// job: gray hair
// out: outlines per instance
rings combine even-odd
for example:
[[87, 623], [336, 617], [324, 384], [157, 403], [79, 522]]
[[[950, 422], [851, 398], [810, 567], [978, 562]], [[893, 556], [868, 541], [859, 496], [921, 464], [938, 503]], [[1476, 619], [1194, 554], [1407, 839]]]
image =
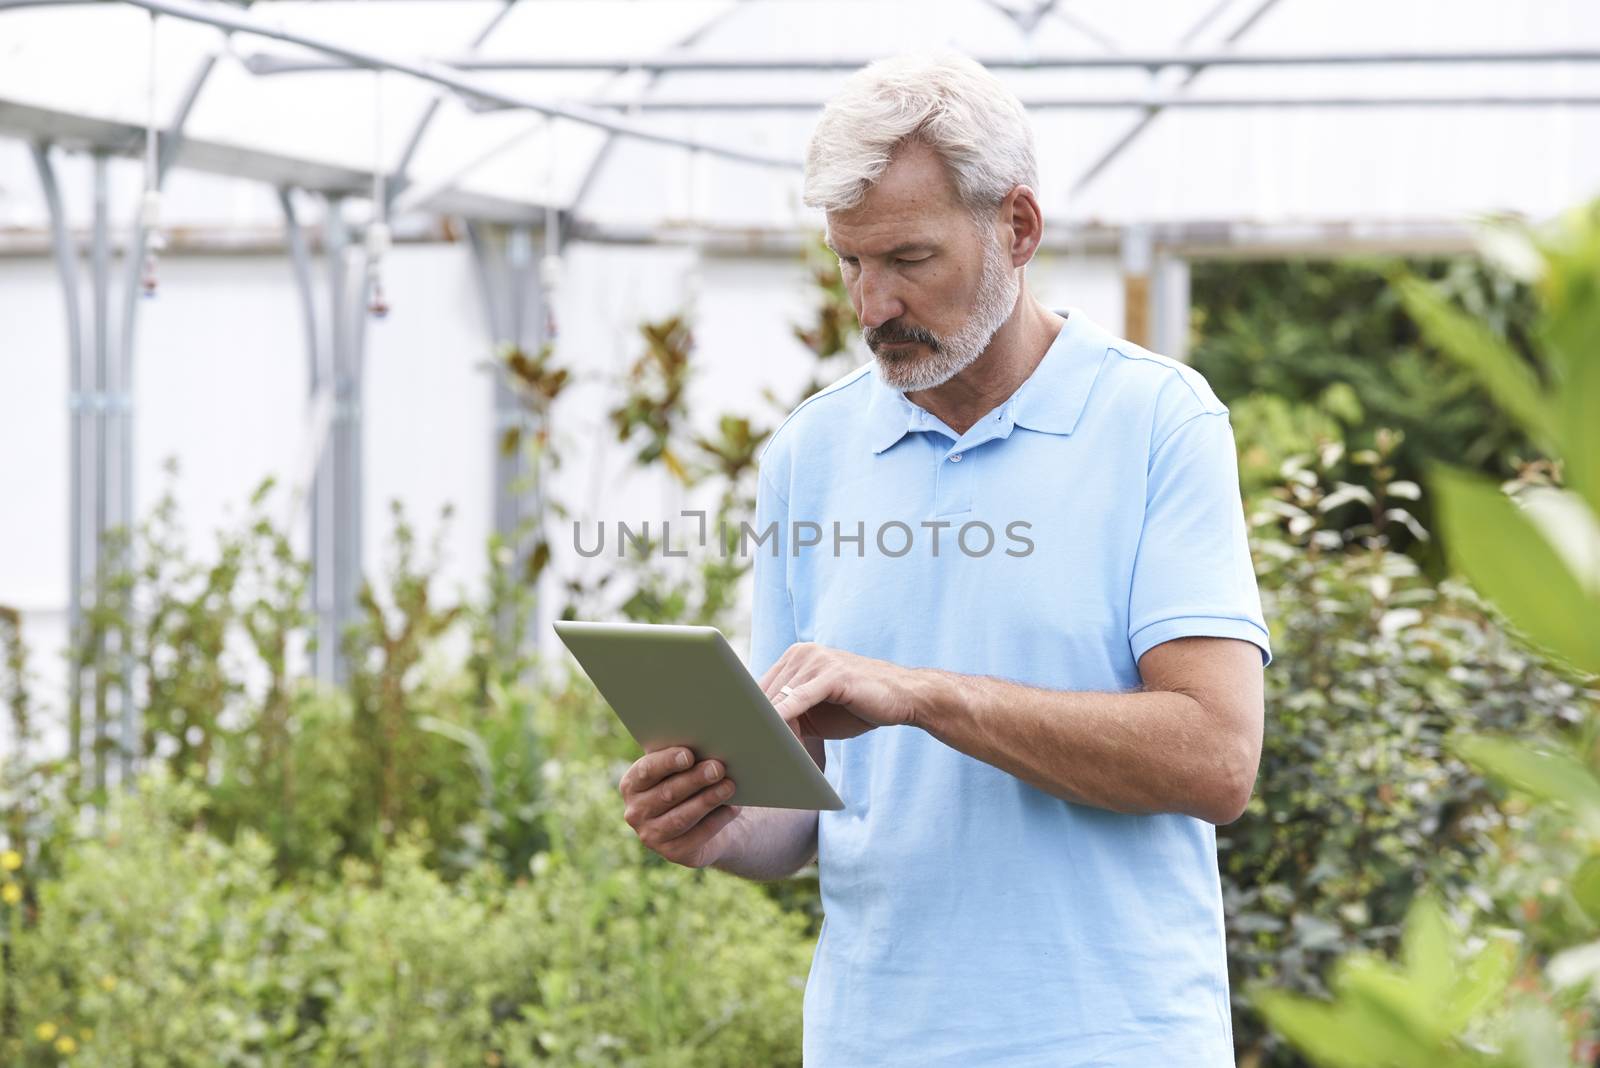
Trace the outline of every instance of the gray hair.
[[907, 141], [921, 141], [937, 152], [951, 172], [960, 201], [975, 218], [992, 209], [1019, 183], [1038, 189], [1033, 130], [1020, 100], [980, 63], [951, 49], [908, 53], [878, 60], [853, 73], [825, 108], [808, 144], [805, 162], [803, 202], [826, 212], [844, 212], [856, 207], [889, 166], [897, 149]]

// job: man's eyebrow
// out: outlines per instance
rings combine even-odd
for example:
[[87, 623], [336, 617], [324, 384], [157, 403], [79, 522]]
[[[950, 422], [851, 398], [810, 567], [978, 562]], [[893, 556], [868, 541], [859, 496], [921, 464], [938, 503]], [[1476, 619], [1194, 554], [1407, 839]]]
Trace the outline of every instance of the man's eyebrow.
[[[886, 256], [895, 256], [905, 252], [916, 251], [936, 251], [936, 246], [932, 242], [924, 241], [913, 241], [901, 243], [882, 254]], [[830, 240], [824, 239], [824, 244], [837, 256], [843, 257], [844, 254], [834, 247]]]

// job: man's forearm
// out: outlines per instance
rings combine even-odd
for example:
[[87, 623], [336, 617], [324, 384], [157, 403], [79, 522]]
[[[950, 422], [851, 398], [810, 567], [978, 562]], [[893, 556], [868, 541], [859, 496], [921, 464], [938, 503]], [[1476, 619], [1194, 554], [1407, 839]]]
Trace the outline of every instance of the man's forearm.
[[745, 807], [723, 833], [735, 836], [726, 854], [712, 866], [728, 873], [755, 880], [774, 880], [788, 877], [810, 862], [816, 853], [818, 812], [811, 810]]
[[1051, 691], [988, 677], [926, 669], [919, 672], [923, 687], [915, 724], [949, 746], [1008, 772], [1046, 792], [1066, 800], [1125, 813], [1181, 812], [1215, 823], [1230, 821], [1240, 785], [1241, 762], [1219, 745], [1219, 732], [1202, 704], [1185, 694], [1165, 691], [1114, 693]]

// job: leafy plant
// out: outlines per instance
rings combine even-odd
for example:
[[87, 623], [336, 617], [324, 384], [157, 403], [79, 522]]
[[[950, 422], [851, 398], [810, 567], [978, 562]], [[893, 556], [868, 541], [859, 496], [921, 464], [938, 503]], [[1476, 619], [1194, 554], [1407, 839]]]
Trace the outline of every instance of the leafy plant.
[[1448, 733], [1462, 723], [1490, 731], [1525, 728], [1566, 731], [1584, 716], [1584, 692], [1510, 637], [1468, 587], [1450, 581], [1436, 587], [1390, 535], [1425, 536], [1408, 510], [1416, 488], [1396, 478], [1390, 460], [1398, 435], [1379, 431], [1379, 447], [1347, 461], [1336, 442], [1284, 461], [1279, 487], [1252, 500], [1252, 539], [1264, 609], [1273, 630], [1275, 660], [1265, 677], [1268, 723], [1254, 796], [1241, 820], [1217, 829], [1235, 1009], [1234, 1035], [1244, 1064], [1289, 1066], [1304, 1063], [1250, 1011], [1244, 989], [1258, 979], [1304, 993], [1326, 994], [1338, 958], [1353, 949], [1387, 953], [1398, 947], [1402, 922], [1420, 888], [1432, 884], [1467, 902], [1480, 897], [1481, 865], [1512, 831], [1515, 817], [1504, 812], [1490, 783], [1444, 745]]
[[650, 464], [658, 459], [681, 481], [687, 483], [690, 478], [676, 447], [676, 437], [686, 413], [686, 390], [691, 370], [692, 332], [684, 315], [674, 315], [658, 322], [644, 322], [639, 329], [647, 347], [627, 372], [627, 392], [621, 404], [609, 414], [620, 442], [643, 439], [637, 447], [636, 460], [642, 464]]
[[[1388, 279], [1397, 262], [1388, 258], [1332, 261], [1216, 262], [1194, 268], [1191, 360], [1234, 411], [1245, 485], [1271, 486], [1277, 463], [1299, 449], [1294, 440], [1325, 439], [1344, 443], [1346, 458], [1374, 445], [1380, 427], [1400, 435], [1402, 443], [1392, 456], [1398, 478], [1421, 484], [1429, 461], [1444, 459], [1498, 477], [1511, 477], [1522, 463], [1535, 458], [1534, 445], [1518, 423], [1498, 407], [1492, 391], [1426, 341], [1419, 316]], [[1494, 262], [1465, 257], [1412, 261], [1412, 267], [1524, 353], [1530, 345], [1535, 300], [1526, 282]], [[1415, 542], [1397, 529], [1398, 546], [1415, 556], [1436, 580], [1447, 573], [1437, 542]], [[1438, 530], [1430, 501], [1421, 501], [1417, 517], [1424, 529]], [[1355, 472], [1335, 472], [1349, 481]]]
[[[510, 535], [516, 546], [528, 542], [522, 561], [521, 578], [528, 585], [536, 584], [553, 556], [544, 520], [545, 510], [558, 518], [568, 514], [561, 502], [550, 497], [546, 489], [546, 470], [559, 468], [561, 453], [551, 447], [551, 415], [554, 404], [571, 382], [571, 371], [556, 364], [553, 343], [547, 342], [531, 355], [515, 345], [503, 346], [491, 368], [519, 400], [525, 418], [501, 430], [500, 453], [502, 458], [522, 456], [527, 470], [511, 487], [513, 492], [533, 494], [539, 502]], [[502, 633], [523, 627], [521, 616], [501, 615], [497, 626]], [[503, 546], [491, 545], [491, 553], [498, 554]], [[501, 605], [505, 612], [513, 611], [511, 604]]]
[[461, 613], [461, 606], [435, 607], [432, 598], [433, 575], [438, 569], [449, 506], [444, 507], [432, 550], [432, 559], [420, 565], [416, 559], [415, 535], [398, 500], [391, 502], [396, 551], [387, 582], [390, 604], [381, 603], [373, 584], [363, 581], [358, 598], [364, 617], [343, 636], [349, 665], [354, 735], [364, 743], [354, 754], [352, 772], [365, 786], [355, 794], [361, 803], [351, 817], [359, 854], [381, 853], [412, 814], [425, 815], [430, 822], [462, 823], [475, 798], [469, 795], [451, 799], [437, 777], [426, 774], [428, 751], [441, 748], [440, 733], [420, 730], [415, 674], [429, 645], [453, 626]]
[[[1564, 1065], [1595, 1058], [1594, 993], [1600, 967], [1600, 791], [1591, 707], [1581, 748], [1555, 738], [1493, 736], [1466, 729], [1446, 741], [1454, 752], [1514, 792], [1567, 814], [1571, 823], [1538, 843], [1543, 853], [1569, 859], [1567, 887], [1585, 922], [1555, 957], [1525, 951], [1516, 962], [1493, 933], [1463, 932], [1440, 920], [1436, 905], [1422, 904], [1408, 917], [1404, 939], [1409, 949], [1402, 971], [1357, 956], [1341, 965], [1337, 999], [1330, 1004], [1258, 987], [1251, 995], [1271, 1024], [1321, 1065]], [[1600, 543], [1600, 204], [1590, 204], [1546, 232], [1507, 227], [1498, 237], [1521, 243], [1541, 309], [1535, 330], [1537, 365], [1530, 369], [1501, 333], [1409, 276], [1397, 276], [1396, 287], [1435, 343], [1491, 389], [1523, 429], [1558, 460], [1570, 488], [1546, 487], [1511, 498], [1480, 474], [1440, 462], [1431, 471], [1450, 558], [1531, 644], [1567, 662], [1580, 677], [1600, 675], [1600, 589], [1595, 569]], [[1499, 918], [1516, 930], [1536, 919], [1525, 914]]]
[[[545, 776], [558, 803], [544, 816], [554, 845], [514, 882], [490, 864], [448, 883], [426, 866], [424, 845], [402, 833], [380, 868], [352, 858], [333, 877], [275, 885], [270, 872], [271, 844], [250, 830], [228, 844], [194, 826], [207, 801], [199, 783], [172, 780], [159, 766], [133, 791], [114, 795], [103, 834], [74, 833], [59, 876], [38, 885], [38, 914], [27, 926], [0, 895], [0, 920], [11, 924], [12, 971], [5, 978], [15, 1017], [0, 1030], [0, 1063], [54, 1068], [64, 1060], [109, 1066], [428, 1064], [462, 1066], [534, 1064], [684, 1066], [799, 1065], [799, 997], [811, 951], [800, 916], [786, 915], [755, 886], [718, 872], [681, 869], [646, 855], [616, 815], [612, 764], [583, 761], [548, 766]], [[0, 853], [0, 881], [32, 880], [27, 864], [13, 870]]]
[[[859, 330], [859, 324], [842, 277], [839, 260], [824, 242], [822, 232], [810, 236], [805, 248], [805, 263], [812, 282], [814, 316], [809, 323], [791, 325], [793, 335], [816, 357], [811, 378], [801, 391], [800, 399], [818, 392], [846, 369], [838, 366], [840, 358], [849, 359], [852, 354], [851, 342]], [[766, 398], [786, 412], [796, 401], [786, 405], [768, 391]]]

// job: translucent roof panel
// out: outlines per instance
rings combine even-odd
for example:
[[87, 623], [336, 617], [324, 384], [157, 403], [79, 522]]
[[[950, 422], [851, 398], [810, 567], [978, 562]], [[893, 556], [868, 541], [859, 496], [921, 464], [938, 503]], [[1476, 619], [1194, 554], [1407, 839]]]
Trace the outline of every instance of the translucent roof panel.
[[[1039, 143], [1041, 199], [1049, 220], [1062, 223], [1343, 221], [1441, 219], [1500, 209], [1543, 215], [1600, 190], [1600, 5], [1584, 0], [1511, 5], [1499, 0], [1183, 0], [1036, 2], [1032, 0], [523, 0], [508, 7], [499, 0], [261, 0], [250, 6], [171, 0], [173, 10], [219, 13], [265, 31], [227, 33], [168, 14], [157, 19], [155, 114], [167, 122], [210, 55], [217, 55], [185, 129], [201, 169], [359, 191], [375, 166], [394, 173], [419, 130], [400, 209], [428, 212], [457, 192], [511, 205], [567, 207], [589, 222], [630, 229], [690, 225], [784, 228], [821, 222], [799, 204], [800, 172], [621, 136], [573, 118], [552, 118], [460, 91], [570, 109], [675, 137], [798, 163], [821, 105], [849, 73], [840, 64], [922, 46], [950, 45], [986, 60], [1029, 106]], [[149, 113], [149, 14], [131, 5], [85, 4], [8, 8], [0, 1], [0, 135], [54, 138], [69, 146], [106, 138], [131, 153]], [[1204, 64], [1206, 58], [1538, 52], [1522, 62]], [[402, 72], [375, 73], [349, 65], [354, 55], [419, 63], [457, 83], [450, 89]], [[640, 69], [650, 59], [739, 61], [740, 70]], [[1194, 57], [1193, 65], [1108, 66], [1106, 60], [1124, 57]], [[245, 202], [270, 225], [270, 197]], [[605, 69], [569, 69], [577, 59], [611, 65]]]

